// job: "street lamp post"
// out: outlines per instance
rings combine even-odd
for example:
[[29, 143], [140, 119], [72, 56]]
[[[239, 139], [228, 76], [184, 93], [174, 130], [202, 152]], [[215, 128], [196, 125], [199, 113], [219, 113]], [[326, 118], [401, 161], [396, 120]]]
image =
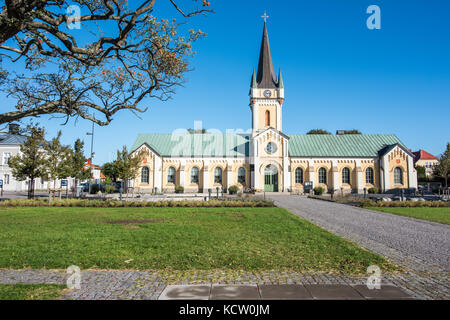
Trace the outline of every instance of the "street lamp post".
[[[92, 128], [91, 132], [87, 132], [86, 135], [91, 136], [91, 145], [90, 160], [90, 165], [92, 169], [93, 164], [94, 152], [93, 152], [94, 134], [94, 128], [95, 124], [96, 123], [92, 122]], [[89, 194], [91, 193], [92, 183], [92, 176], [91, 179], [91, 183], [89, 183]]]

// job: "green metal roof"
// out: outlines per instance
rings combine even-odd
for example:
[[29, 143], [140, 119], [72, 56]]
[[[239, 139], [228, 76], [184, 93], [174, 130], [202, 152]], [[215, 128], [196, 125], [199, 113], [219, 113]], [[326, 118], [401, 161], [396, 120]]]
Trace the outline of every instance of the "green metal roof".
[[402, 142], [394, 134], [368, 134], [324, 135], [316, 134], [318, 135], [289, 135], [289, 149], [291, 157], [378, 157], [378, 151], [388, 145], [399, 144], [403, 146]]
[[144, 144], [148, 145], [160, 155], [166, 157], [219, 157], [243, 157], [249, 155], [249, 144], [250, 136], [247, 134], [205, 134], [139, 134], [130, 151], [134, 151]]
[[[145, 143], [160, 155], [166, 157], [238, 157], [249, 156], [250, 151], [249, 146], [250, 136], [245, 134], [139, 134], [130, 151], [134, 151]], [[386, 135], [382, 134], [317, 135], [289, 135], [289, 152], [291, 157], [377, 157], [381, 149], [398, 144], [404, 146], [400, 140], [393, 134]]]

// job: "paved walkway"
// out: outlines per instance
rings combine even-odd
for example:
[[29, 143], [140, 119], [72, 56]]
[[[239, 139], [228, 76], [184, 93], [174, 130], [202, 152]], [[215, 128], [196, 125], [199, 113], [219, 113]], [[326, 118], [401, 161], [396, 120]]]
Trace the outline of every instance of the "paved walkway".
[[[339, 299], [392, 298], [399, 299], [407, 298], [424, 299], [449, 299], [448, 295], [438, 295], [432, 288], [419, 283], [407, 275], [387, 275], [383, 277], [381, 290], [365, 290], [367, 277], [325, 273], [307, 273], [272, 271], [262, 272], [224, 271], [219, 270], [211, 271], [149, 271], [89, 270], [81, 272], [81, 289], [69, 291], [64, 295], [63, 299], [90, 300], [119, 300], [132, 299], [136, 300], [179, 299], [191, 299], [195, 298], [204, 299], [258, 299], [275, 298], [276, 294], [278, 299], [312, 299], [332, 298]], [[0, 273], [0, 283], [10, 284], [21, 283], [30, 284], [34, 283], [65, 284], [69, 276], [63, 270], [12, 270], [2, 269]], [[251, 296], [241, 296], [247, 294]]]

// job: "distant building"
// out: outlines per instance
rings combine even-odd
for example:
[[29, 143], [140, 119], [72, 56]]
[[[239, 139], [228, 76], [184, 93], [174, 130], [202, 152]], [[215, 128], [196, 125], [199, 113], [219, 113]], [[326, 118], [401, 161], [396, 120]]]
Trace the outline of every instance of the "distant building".
[[91, 163], [91, 159], [88, 159], [88, 161], [85, 166], [86, 169], [90, 167], [92, 172], [92, 179], [96, 180], [95, 181], [95, 183], [100, 183], [105, 180], [105, 177], [101, 171], [101, 168]]
[[[0, 132], [0, 178], [3, 182], [3, 191], [17, 191], [24, 192], [28, 190], [29, 180], [19, 181], [13, 177], [11, 168], [9, 166], [9, 162], [10, 158], [20, 153], [20, 145], [24, 143], [27, 139], [27, 137], [20, 134], [19, 126], [16, 124], [9, 124], [9, 132]], [[48, 181], [38, 177], [35, 181], [35, 190], [48, 190], [49, 188], [53, 188], [53, 181]], [[69, 191], [73, 184], [73, 178], [67, 178]], [[61, 187], [61, 180], [56, 180], [56, 188]]]
[[432, 175], [434, 166], [435, 166], [439, 163], [439, 159], [433, 155], [429, 153], [424, 150], [420, 149], [419, 151], [415, 152], [413, 152], [414, 156], [414, 163], [416, 166], [420, 166], [425, 167], [425, 171], [427, 177], [428, 176]]

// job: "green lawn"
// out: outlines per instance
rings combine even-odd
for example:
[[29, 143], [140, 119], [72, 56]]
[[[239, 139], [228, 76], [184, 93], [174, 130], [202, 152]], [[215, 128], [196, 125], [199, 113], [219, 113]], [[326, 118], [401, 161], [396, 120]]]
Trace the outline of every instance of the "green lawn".
[[46, 284], [12, 284], [14, 285], [6, 284], [0, 284], [0, 300], [52, 300], [60, 298], [64, 289], [68, 288], [62, 285]]
[[404, 216], [425, 220], [446, 224], [450, 224], [450, 207], [436, 207], [438, 208], [430, 207], [383, 207], [367, 207], [366, 209], [376, 210], [379, 211]]
[[71, 265], [76, 265], [83, 269], [93, 268], [102, 269], [139, 269], [208, 270], [213, 269], [264, 270], [329, 271], [356, 273], [365, 273], [368, 266], [375, 264], [386, 270], [398, 270], [398, 268], [382, 258], [320, 228], [280, 208], [69, 208], [30, 207], [26, 208], [4, 208], [0, 210], [0, 268], [53, 268], [64, 269]]

